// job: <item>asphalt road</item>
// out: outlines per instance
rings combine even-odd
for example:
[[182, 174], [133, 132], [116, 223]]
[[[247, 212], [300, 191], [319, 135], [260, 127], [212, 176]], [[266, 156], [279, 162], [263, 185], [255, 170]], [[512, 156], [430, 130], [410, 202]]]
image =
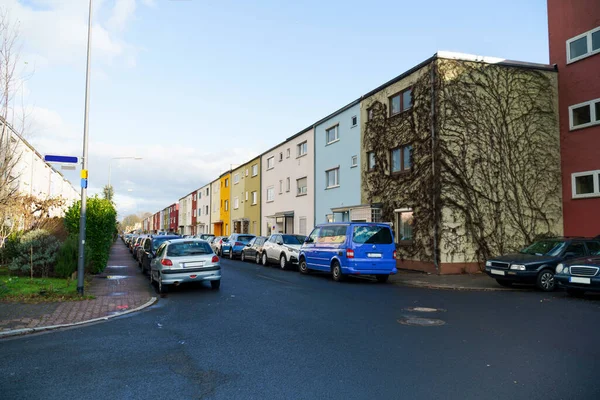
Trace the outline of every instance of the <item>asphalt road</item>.
[[[570, 299], [561, 294], [549, 295], [533, 291], [513, 292], [469, 292], [416, 289], [359, 279], [339, 284], [324, 275], [303, 276], [296, 272], [225, 260], [221, 291], [211, 291], [209, 286], [177, 288], [146, 311], [95, 325], [0, 341], [0, 397], [4, 399], [326, 399], [600, 399], [600, 383], [596, 367], [600, 358], [600, 300]], [[409, 317], [419, 317], [444, 321], [440, 326], [417, 326], [402, 324]], [[405, 310], [412, 307], [444, 309], [429, 313]]]

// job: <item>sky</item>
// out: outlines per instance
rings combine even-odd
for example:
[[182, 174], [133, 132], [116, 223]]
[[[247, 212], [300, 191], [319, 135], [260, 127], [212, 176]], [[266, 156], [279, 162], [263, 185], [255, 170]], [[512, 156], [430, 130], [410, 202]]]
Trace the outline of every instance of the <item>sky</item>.
[[[257, 1], [147, 0], [94, 0], [92, 37], [89, 124], [89, 194], [100, 193], [109, 178], [109, 165], [120, 219], [130, 213], [157, 212], [218, 177], [223, 172], [254, 157], [441, 50], [548, 64], [548, 42], [546, 0], [431, 0], [427, 2], [376, 0], [366, 2], [350, 0]], [[0, 4], [19, 25], [21, 49], [22, 108], [26, 110], [28, 126], [25, 136], [42, 154], [82, 155], [88, 6], [87, 0], [0, 0]], [[79, 191], [79, 172], [64, 172]], [[139, 160], [111, 160], [115, 157], [143, 157]]]

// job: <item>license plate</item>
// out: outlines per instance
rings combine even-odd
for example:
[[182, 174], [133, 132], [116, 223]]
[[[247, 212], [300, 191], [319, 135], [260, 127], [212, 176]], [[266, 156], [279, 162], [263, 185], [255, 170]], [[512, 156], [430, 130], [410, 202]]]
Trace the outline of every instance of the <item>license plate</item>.
[[191, 262], [183, 264], [184, 269], [185, 268], [196, 267], [200, 267], [204, 265], [204, 264], [203, 260], [202, 262]]
[[570, 277], [570, 282], [573, 283], [589, 284], [591, 283], [591, 279], [590, 278], [576, 277]]
[[491, 274], [499, 275], [504, 276], [506, 274], [505, 271], [499, 270], [491, 269]]
[[369, 253], [367, 254], [368, 258], [381, 258], [382, 256], [382, 254], [380, 253]]

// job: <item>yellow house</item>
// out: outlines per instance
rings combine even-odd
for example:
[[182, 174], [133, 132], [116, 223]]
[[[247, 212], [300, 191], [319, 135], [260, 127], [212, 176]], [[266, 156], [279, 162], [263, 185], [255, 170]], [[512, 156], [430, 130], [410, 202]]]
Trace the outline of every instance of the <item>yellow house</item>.
[[[220, 211], [221, 231], [221, 235], [226, 236], [231, 235], [231, 220], [230, 216], [231, 200], [230, 196], [231, 178], [231, 171], [228, 171], [220, 176]], [[216, 226], [215, 231], [216, 233]]]

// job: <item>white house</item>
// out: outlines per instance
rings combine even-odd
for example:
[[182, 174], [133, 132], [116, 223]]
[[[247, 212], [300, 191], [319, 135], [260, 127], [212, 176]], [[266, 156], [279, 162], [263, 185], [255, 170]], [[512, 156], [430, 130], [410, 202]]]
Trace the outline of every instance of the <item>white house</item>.
[[221, 223], [220, 210], [220, 187], [221, 183], [220, 178], [218, 178], [210, 184], [211, 189], [210, 200], [211, 204], [210, 209], [210, 233], [215, 233], [215, 224]]
[[274, 233], [289, 233], [307, 235], [314, 227], [314, 132], [312, 127], [306, 129], [291, 137], [281, 144], [265, 152], [261, 157], [261, 180], [262, 232], [266, 235]]
[[210, 184], [207, 184], [198, 190], [196, 194], [197, 196], [197, 217], [196, 221], [197, 227], [197, 234], [210, 233], [211, 231], [211, 215], [210, 211], [211, 199], [211, 195]]
[[195, 191], [179, 199], [179, 209], [178, 213], [179, 229], [180, 234], [187, 235], [193, 235], [192, 222], [192, 215], [193, 211], [192, 204], [193, 197], [195, 196]]

